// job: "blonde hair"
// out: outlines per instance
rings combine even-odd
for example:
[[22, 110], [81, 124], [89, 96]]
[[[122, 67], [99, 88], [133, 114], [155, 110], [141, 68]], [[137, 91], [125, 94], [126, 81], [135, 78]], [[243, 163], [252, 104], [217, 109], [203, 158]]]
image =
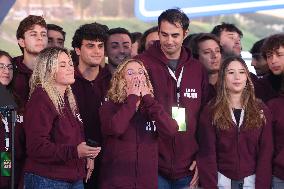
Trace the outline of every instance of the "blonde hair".
[[[64, 96], [60, 95], [60, 94], [54, 85], [55, 79], [55, 74], [58, 68], [58, 58], [61, 53], [66, 53], [70, 58], [71, 60], [71, 57], [67, 49], [56, 47], [50, 47], [41, 51], [36, 60], [36, 65], [30, 80], [30, 97], [36, 87], [40, 86], [45, 90], [52, 102], [59, 114], [61, 114], [62, 110], [65, 105], [64, 98]], [[75, 117], [77, 112], [77, 107], [75, 99], [70, 85], [68, 85], [66, 91], [65, 95], [66, 94], [73, 114], [74, 114]]]
[[107, 94], [107, 97], [111, 100], [116, 103], [120, 103], [124, 102], [127, 96], [126, 89], [125, 89], [127, 85], [124, 75], [125, 74], [126, 66], [130, 63], [135, 62], [141, 65], [144, 71], [144, 74], [146, 78], [146, 84], [150, 89], [152, 97], [153, 96], [154, 96], [153, 92], [153, 88], [149, 78], [149, 76], [143, 64], [140, 60], [132, 59], [128, 59], [117, 67], [116, 71], [114, 73], [110, 83], [110, 88]]
[[255, 98], [254, 90], [254, 86], [250, 77], [248, 69], [245, 62], [242, 58], [235, 56], [231, 56], [233, 57], [229, 57], [222, 62], [217, 83], [217, 95], [215, 101], [211, 102], [213, 113], [213, 123], [217, 128], [222, 129], [227, 129], [231, 127], [233, 122], [230, 111], [229, 106], [229, 95], [226, 88], [225, 75], [226, 77], [226, 71], [228, 67], [232, 61], [236, 61], [240, 62], [243, 67], [244, 67], [247, 78], [247, 82], [245, 88], [242, 93], [241, 102], [245, 112], [244, 119], [246, 129], [247, 128], [257, 128], [262, 127], [263, 123], [265, 122], [265, 118], [260, 108], [260, 101]]

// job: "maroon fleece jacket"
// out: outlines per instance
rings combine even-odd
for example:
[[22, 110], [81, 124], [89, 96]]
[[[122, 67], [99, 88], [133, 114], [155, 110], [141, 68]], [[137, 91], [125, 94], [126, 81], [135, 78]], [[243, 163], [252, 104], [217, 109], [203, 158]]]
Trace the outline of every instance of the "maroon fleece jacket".
[[13, 58], [13, 62], [16, 63], [17, 67], [16, 73], [14, 77], [14, 92], [19, 99], [21, 105], [24, 107], [27, 102], [29, 98], [30, 87], [29, 86], [29, 81], [33, 71], [28, 68], [24, 63], [23, 65], [23, 56], [21, 56]]
[[100, 109], [100, 113], [102, 125], [102, 131], [104, 139], [104, 147], [102, 155], [102, 164], [100, 178], [100, 189], [107, 189], [121, 188], [128, 189], [157, 189], [158, 173], [158, 138], [167, 138], [174, 135], [178, 129], [177, 123], [163, 109], [154, 98], [149, 95], [143, 96], [140, 107], [136, 112], [136, 103], [139, 99], [139, 97], [135, 95], [129, 95], [124, 103], [114, 103], [111, 101], [106, 102]]
[[234, 123], [230, 128], [225, 130], [217, 129], [212, 123], [212, 113], [210, 107], [206, 106], [202, 112], [200, 118], [198, 135], [199, 141], [199, 150], [197, 158], [197, 164], [199, 171], [199, 176], [202, 187], [208, 189], [217, 189], [217, 173], [218, 171], [230, 179], [238, 180], [253, 174], [256, 174], [256, 183], [255, 187], [258, 189], [267, 189], [270, 187], [271, 179], [271, 163], [273, 146], [271, 118], [271, 114], [267, 107], [260, 105], [266, 119], [266, 124], [263, 124], [260, 128], [246, 129], [244, 121], [240, 128]]
[[82, 75], [78, 69], [79, 68], [75, 68], [75, 83], [71, 86], [76, 99], [81, 117], [83, 121], [85, 134], [86, 138], [90, 139], [89, 138], [101, 143], [102, 138], [101, 134], [99, 113], [99, 109], [104, 101], [105, 101], [105, 97], [108, 89], [111, 78], [111, 74], [107, 68], [100, 68], [99, 73], [95, 80], [91, 81], [86, 80]]
[[[178, 78], [183, 66], [184, 68], [180, 89], [180, 106], [186, 109], [186, 132], [178, 132], [173, 138], [159, 138], [159, 174], [169, 179], [179, 179], [192, 174], [189, 170], [191, 164], [195, 157], [198, 147], [195, 134], [196, 132], [197, 122], [202, 105], [206, 102], [208, 94], [208, 80], [207, 73], [200, 62], [194, 59], [192, 59], [188, 50], [182, 47], [182, 48], [175, 74], [177, 79]], [[177, 83], [173, 77], [170, 74], [168, 70], [168, 60], [162, 51], [158, 40], [153, 46], [136, 58], [142, 60], [145, 65], [150, 77], [154, 90], [156, 100], [160, 103], [167, 112], [171, 115], [172, 106], [177, 106]]]
[[284, 118], [283, 114], [284, 100], [284, 96], [278, 96], [280, 97], [268, 101], [268, 106], [272, 112], [273, 118], [273, 126], [274, 142], [274, 146], [273, 167], [273, 175], [283, 180], [284, 180]]
[[78, 118], [74, 116], [69, 105], [67, 100], [65, 98], [65, 106], [62, 113], [60, 114], [56, 111], [55, 107], [46, 92], [40, 87], [36, 88], [26, 106], [24, 128], [26, 136], [27, 156], [25, 167], [25, 172], [36, 174], [47, 178], [71, 182], [77, 181], [83, 179], [85, 175], [85, 163], [83, 159], [79, 159], [77, 151], [77, 145], [85, 140], [84, 139], [83, 127]]

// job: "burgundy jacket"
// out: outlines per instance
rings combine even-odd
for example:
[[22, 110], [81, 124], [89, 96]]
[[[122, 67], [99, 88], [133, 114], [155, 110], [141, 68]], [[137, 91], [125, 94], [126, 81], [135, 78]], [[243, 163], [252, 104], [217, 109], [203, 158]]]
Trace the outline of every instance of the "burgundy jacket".
[[[208, 80], [207, 73], [200, 62], [194, 59], [192, 59], [188, 50], [182, 47], [182, 50], [175, 74], [177, 79], [178, 78], [183, 66], [184, 68], [180, 89], [180, 106], [186, 108], [186, 120], [187, 128], [185, 132], [178, 132], [173, 138], [159, 138], [159, 174], [169, 179], [179, 179], [191, 174], [189, 168], [195, 157], [198, 147], [195, 134], [196, 132], [197, 122], [202, 105], [206, 102], [208, 94]], [[167, 65], [169, 61], [161, 50], [159, 42], [158, 40], [155, 44], [136, 58], [142, 60], [150, 76], [151, 81], [153, 85], [156, 100], [162, 105], [166, 112], [167, 112], [171, 115], [172, 106], [177, 106], [177, 84], [174, 78], [170, 75]]]
[[118, 188], [129, 189], [156, 189], [158, 180], [158, 138], [167, 138], [174, 135], [178, 129], [177, 123], [163, 109], [154, 98], [149, 95], [143, 96], [140, 107], [136, 112], [136, 103], [139, 99], [139, 97], [135, 95], [129, 95], [124, 103], [117, 104], [110, 101], [106, 102], [100, 109], [100, 113], [102, 125], [102, 131], [104, 139], [104, 147], [102, 157], [102, 164], [100, 178], [100, 189], [114, 189]]
[[272, 112], [273, 116], [273, 126], [274, 142], [274, 146], [273, 167], [273, 175], [283, 180], [284, 180], [284, 118], [283, 114], [284, 100], [284, 96], [280, 96], [280, 97], [273, 99], [268, 102], [268, 106]]
[[77, 149], [78, 144], [84, 141], [84, 134], [82, 125], [78, 118], [79, 114], [75, 117], [72, 112], [67, 100], [65, 101], [66, 105], [63, 110], [63, 114], [59, 114], [56, 110], [51, 100], [45, 91], [40, 87], [36, 88], [26, 106], [24, 127], [26, 136], [27, 156], [25, 167], [25, 172], [31, 173], [52, 179], [72, 182], [80, 180], [85, 177], [85, 162], [83, 159], [79, 159]]
[[71, 86], [76, 99], [78, 105], [79, 111], [83, 121], [85, 134], [86, 138], [90, 139], [89, 138], [101, 143], [102, 138], [101, 134], [99, 113], [99, 109], [104, 101], [105, 101], [105, 97], [108, 89], [111, 78], [111, 74], [107, 68], [100, 68], [99, 73], [95, 80], [91, 81], [86, 80], [81, 74], [77, 67], [75, 70], [75, 83]]
[[240, 128], [234, 123], [229, 129], [223, 130], [217, 129], [212, 123], [212, 114], [210, 106], [206, 106], [204, 110], [202, 111], [199, 124], [199, 150], [197, 158], [197, 164], [199, 171], [199, 176], [202, 187], [208, 189], [217, 189], [217, 173], [218, 171], [227, 177], [231, 179], [239, 180], [250, 175], [256, 174], [256, 189], [266, 189], [270, 188], [271, 178], [271, 163], [273, 146], [271, 118], [271, 114], [267, 107], [261, 105], [267, 123], [260, 128], [246, 129], [244, 121]]
[[272, 75], [274, 74], [270, 73], [261, 78], [257, 78], [256, 80], [256, 76], [252, 77], [251, 77], [254, 84], [256, 97], [260, 98], [261, 99], [265, 102], [269, 101], [271, 99], [278, 97], [281, 85], [282, 77], [280, 76]]
[[32, 74], [32, 70], [31, 70], [24, 64], [23, 63], [23, 56], [21, 56], [13, 58], [13, 62], [17, 65], [17, 69], [14, 80], [14, 91], [18, 98], [19, 98], [20, 104], [24, 107], [27, 102], [29, 98], [30, 87], [29, 86], [29, 81]]

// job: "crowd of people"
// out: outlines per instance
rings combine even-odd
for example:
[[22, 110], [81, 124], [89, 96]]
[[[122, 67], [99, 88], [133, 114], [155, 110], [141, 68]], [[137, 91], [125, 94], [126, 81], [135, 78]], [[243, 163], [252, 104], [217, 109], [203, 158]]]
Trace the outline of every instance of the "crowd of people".
[[[0, 82], [9, 92], [17, 104], [17, 121], [15, 131], [15, 143], [13, 147], [8, 142], [11, 135], [11, 124], [7, 124], [7, 119], [1, 113], [0, 152], [10, 152], [15, 149], [14, 181], [16, 189], [96, 189], [183, 189], [187, 188], [220, 189], [284, 189], [284, 120], [282, 114], [284, 103], [284, 33], [274, 34], [253, 44], [251, 49], [252, 59], [251, 65], [255, 68], [257, 74], [250, 73], [246, 64], [241, 56], [243, 32], [232, 23], [222, 23], [214, 27], [210, 33], [189, 34], [189, 18], [179, 8], [164, 10], [158, 18], [158, 25], [147, 30], [143, 34], [138, 32], [130, 33], [125, 27], [111, 28], [103, 24], [95, 22], [81, 25], [75, 32], [72, 39], [72, 51], [64, 49], [65, 33], [62, 27], [54, 24], [47, 24], [42, 16], [29, 15], [20, 22], [16, 35], [22, 55], [13, 58], [4, 49], [0, 50]], [[12, 177], [0, 175], [0, 188], [10, 188]]]

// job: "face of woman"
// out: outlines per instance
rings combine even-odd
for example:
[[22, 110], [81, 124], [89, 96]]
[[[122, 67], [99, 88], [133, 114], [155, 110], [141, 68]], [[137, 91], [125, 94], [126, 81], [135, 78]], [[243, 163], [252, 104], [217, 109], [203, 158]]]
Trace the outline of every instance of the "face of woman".
[[75, 82], [74, 75], [74, 68], [73, 63], [71, 59], [66, 53], [63, 52], [59, 54], [58, 59], [58, 68], [55, 74], [55, 83], [60, 86], [67, 86], [74, 83]]
[[8, 57], [7, 57], [3, 55], [3, 56], [0, 57], [0, 83], [5, 86], [9, 85], [9, 84], [11, 81], [13, 77], [13, 66], [11, 62]]
[[225, 77], [225, 82], [226, 88], [229, 94], [241, 94], [243, 91], [246, 85], [247, 79], [247, 74], [245, 69], [242, 64], [238, 61], [232, 61], [228, 66], [226, 70]]
[[138, 63], [133, 61], [133, 62], [128, 63], [126, 66], [124, 76], [128, 87], [129, 86], [134, 82], [137, 82], [138, 80], [138, 83], [144, 81], [146, 81], [145, 72], [144, 68]]

